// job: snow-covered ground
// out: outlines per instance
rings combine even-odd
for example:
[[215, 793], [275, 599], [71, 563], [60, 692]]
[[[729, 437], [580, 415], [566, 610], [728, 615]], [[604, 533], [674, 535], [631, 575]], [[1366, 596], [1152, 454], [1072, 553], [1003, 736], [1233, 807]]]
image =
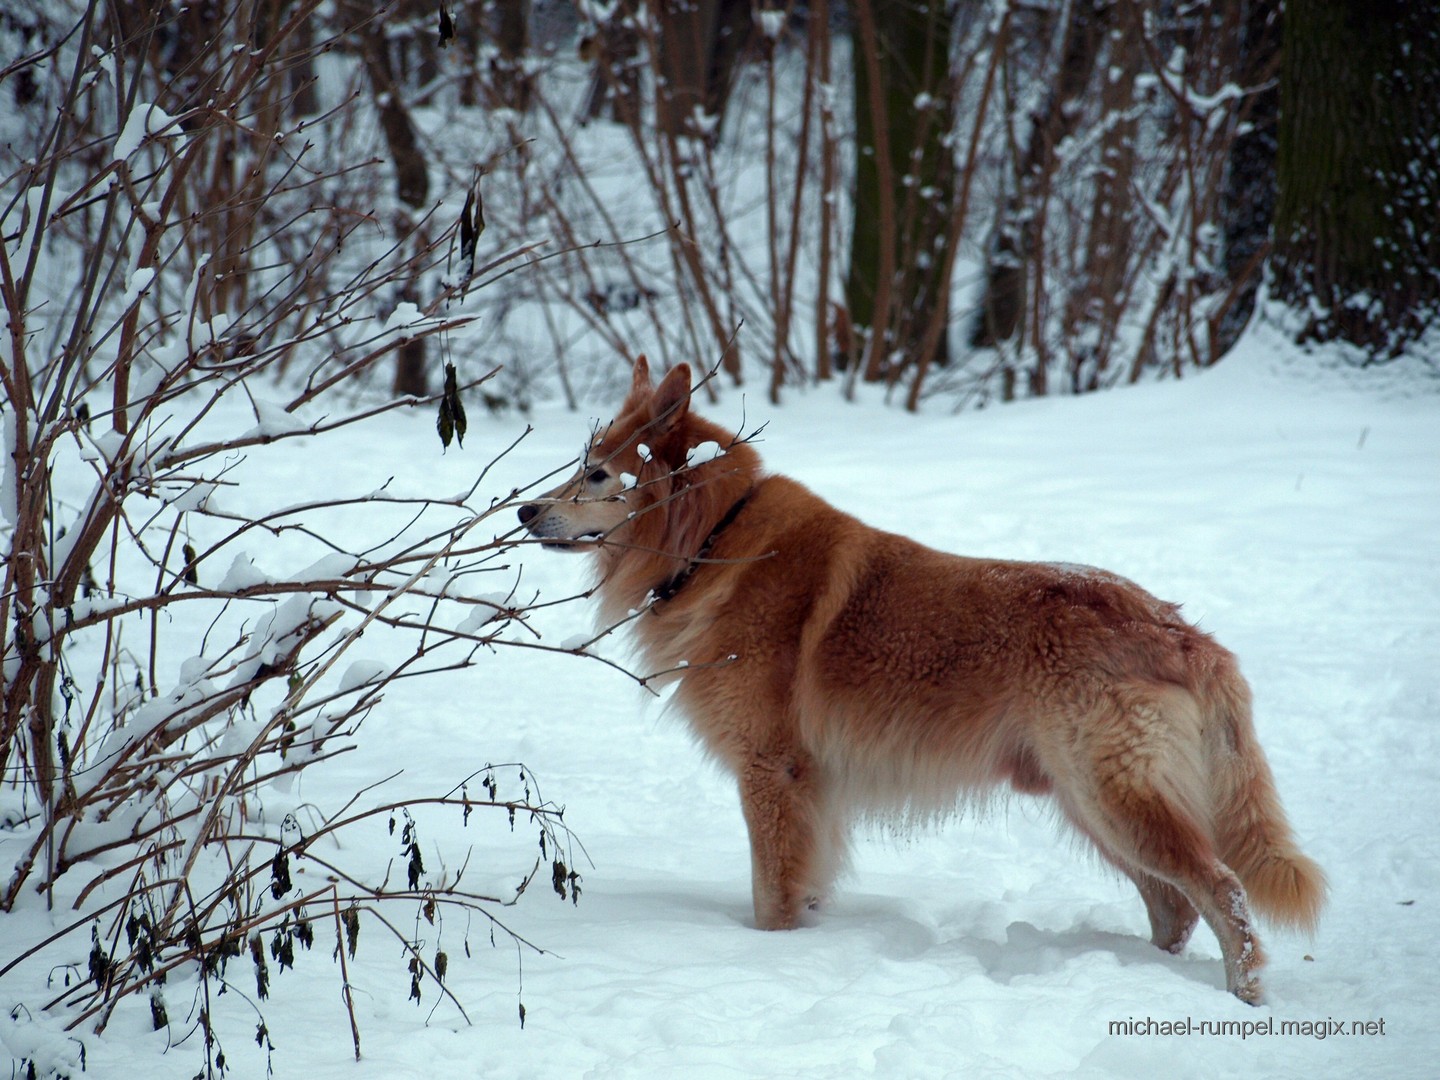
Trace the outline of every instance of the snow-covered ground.
[[[1135, 891], [1059, 832], [1044, 804], [1023, 798], [919, 836], [865, 838], [833, 904], [811, 929], [771, 935], [751, 929], [748, 851], [735, 793], [671, 715], [614, 669], [576, 658], [507, 650], [466, 673], [397, 684], [360, 731], [359, 748], [274, 797], [276, 809], [305, 801], [331, 813], [358, 788], [404, 769], [386, 788], [397, 796], [444, 790], [487, 762], [523, 761], [585, 847], [579, 904], [558, 901], [542, 876], [504, 920], [547, 954], [518, 954], [482, 927], [449, 927], [449, 983], [471, 1023], [429, 989], [417, 1007], [396, 945], [368, 932], [350, 969], [364, 1058], [355, 1064], [329, 933], [274, 982], [263, 1008], [277, 1077], [973, 1077], [1433, 1077], [1440, 1052], [1440, 844], [1440, 685], [1440, 399], [1433, 378], [1362, 377], [1293, 352], [1262, 326], [1218, 369], [1181, 381], [952, 415], [938, 406], [916, 418], [873, 401], [846, 405], [832, 388], [792, 394], [782, 409], [731, 390], [708, 414], [735, 424], [769, 422], [759, 446], [768, 463], [871, 522], [954, 552], [1102, 564], [1169, 598], [1239, 655], [1256, 692], [1258, 729], [1301, 844], [1330, 874], [1331, 901], [1315, 940], [1269, 931], [1268, 1003], [1251, 1009], [1226, 994], [1217, 945], [1203, 925], [1182, 957], [1155, 951]], [[263, 480], [293, 492], [367, 492], [393, 475], [409, 490], [459, 491], [525, 421], [485, 417], [475, 408], [465, 450], [440, 455], [430, 416], [394, 415], [338, 434], [321, 457], [297, 445], [287, 471]], [[192, 1077], [202, 1062], [196, 1036], [169, 1051], [141, 999], [119, 1010], [103, 1036], [85, 1038], [86, 1076]], [[573, 458], [588, 418], [552, 407], [532, 416], [536, 430], [496, 471], [493, 495]], [[498, 824], [421, 811], [416, 813], [431, 868], [470, 858], [482, 879]], [[1213, 1022], [1383, 1022], [1383, 1034], [1112, 1034], [1112, 1022]], [[85, 958], [53, 952], [4, 978], [0, 1035], [13, 1054], [56, 1028], [11, 1006], [40, 999], [50, 963]], [[214, 1007], [232, 1076], [265, 1075], [251, 1008], [237, 994]], [[525, 582], [557, 596], [584, 582], [583, 560], [528, 548]], [[44, 938], [52, 917], [34, 907], [3, 921], [7, 941]], [[574, 605], [536, 623], [555, 642], [585, 629], [589, 612]], [[167, 986], [174, 1038], [186, 1031], [193, 983]], [[376, 859], [399, 847], [377, 829]]]

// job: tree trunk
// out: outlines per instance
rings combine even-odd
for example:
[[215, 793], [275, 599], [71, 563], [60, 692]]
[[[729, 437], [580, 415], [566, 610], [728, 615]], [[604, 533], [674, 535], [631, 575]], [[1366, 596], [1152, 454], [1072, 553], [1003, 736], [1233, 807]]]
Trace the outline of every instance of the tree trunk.
[[1365, 349], [1371, 359], [1397, 356], [1440, 312], [1440, 230], [1435, 221], [1440, 201], [1440, 19], [1434, 4], [1386, 0], [1285, 0], [1273, 275], [1276, 294], [1305, 316], [1299, 340], [1344, 339]]
[[[740, 56], [748, 43], [752, 24], [751, 0], [692, 0], [688, 3], [658, 3], [654, 8], [658, 34], [656, 117], [659, 128], [671, 136], [692, 135], [712, 141], [718, 133]], [[705, 124], [695, 125], [697, 114], [709, 118]]]
[[[409, 235], [414, 229], [413, 213], [421, 211], [429, 201], [428, 167], [420, 143], [419, 135], [404, 100], [402, 86], [396, 76], [383, 26], [372, 20], [363, 24], [360, 34], [362, 52], [373, 90], [381, 126], [393, 164], [397, 197], [402, 206], [396, 216], [396, 230], [406, 244], [416, 245], [418, 238]], [[400, 346], [392, 389], [396, 395], [423, 397], [428, 393], [425, 338], [415, 338]], [[418, 299], [418, 289], [412, 280], [397, 299], [413, 302]]]
[[948, 312], [948, 290], [942, 288], [949, 236], [955, 176], [953, 153], [948, 143], [954, 120], [954, 90], [949, 68], [949, 48], [955, 12], [951, 4], [913, 0], [858, 0], [853, 9], [855, 113], [857, 154], [854, 213], [845, 301], [856, 350], [864, 350], [864, 357], [841, 358], [847, 363], [862, 362], [866, 381], [896, 380], [906, 368], [922, 362], [944, 364], [948, 358], [948, 335], [941, 333], [930, 358], [920, 357], [929, 322], [938, 310]]
[[496, 58], [491, 61], [491, 82], [497, 106], [510, 108], [520, 112], [528, 112], [533, 94], [533, 86], [526, 66], [526, 57], [529, 50], [529, 25], [531, 0], [502, 0], [491, 14], [495, 21], [493, 32], [498, 51]]
[[[1005, 208], [996, 233], [994, 246], [987, 260], [985, 289], [970, 342], [976, 347], [993, 347], [1019, 336], [1027, 309], [1027, 277], [1035, 250], [1038, 203], [1044, 199], [1054, 165], [1054, 148], [1071, 133], [1081, 112], [1075, 103], [1088, 85], [1103, 38], [1108, 12], [1108, 0], [1078, 0], [1070, 7], [1062, 44], [1060, 69], [1042, 107], [1031, 117], [1029, 137], [1016, 171], [1015, 191]], [[1041, 384], [1031, 388], [1038, 393], [1044, 393], [1044, 370], [1036, 374]]]
[[[1070, 392], [1078, 394], [1098, 389], [1107, 370], [1127, 299], [1125, 292], [1134, 228], [1132, 203], [1139, 121], [1134, 111], [1136, 78], [1142, 63], [1139, 15], [1133, 8], [1124, 14], [1137, 16], [1132, 21], [1122, 20], [1111, 35], [1106, 52], [1107, 75], [1096, 92], [1101, 109], [1100, 168], [1094, 177], [1083, 260], [1078, 277], [1066, 289], [1066, 359]], [[1094, 9], [1091, 14], [1096, 39], [1103, 37], [1110, 12]]]
[[1277, 78], [1280, 58], [1280, 0], [1243, 0], [1236, 79], [1250, 94], [1239, 114], [1245, 127], [1235, 135], [1231, 148], [1221, 204], [1222, 224], [1225, 235], [1224, 273], [1235, 293], [1215, 329], [1210, 352], [1216, 359], [1234, 344], [1253, 313], [1260, 280], [1260, 264], [1269, 250], [1276, 195], [1275, 176], [1280, 95]]
[[580, 57], [594, 65], [585, 110], [586, 119], [598, 119], [608, 111], [609, 118], [632, 129], [640, 120], [639, 104], [641, 95], [639, 72], [640, 35], [636, 27], [639, 0], [618, 0], [612, 7], [603, 10], [609, 13], [596, 25], [592, 34], [580, 42]]

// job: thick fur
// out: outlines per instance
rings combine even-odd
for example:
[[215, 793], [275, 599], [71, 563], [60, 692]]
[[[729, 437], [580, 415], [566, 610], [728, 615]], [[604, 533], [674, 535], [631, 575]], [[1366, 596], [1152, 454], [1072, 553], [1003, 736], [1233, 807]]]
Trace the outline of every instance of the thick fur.
[[[755, 450], [690, 411], [690, 371], [682, 364], [655, 387], [642, 357], [619, 417], [596, 437], [578, 476], [520, 512], [531, 533], [555, 546], [596, 552], [604, 615], [612, 620], [653, 603], [634, 623], [647, 662], [656, 670], [681, 667], [677, 700], [702, 742], [736, 777], [751, 841], [755, 918], [762, 929], [791, 928], [827, 894], [845, 861], [849, 827], [859, 815], [909, 819], [944, 814], [965, 797], [1003, 787], [1052, 797], [1069, 822], [1139, 887], [1158, 947], [1179, 952], [1202, 917], [1220, 939], [1229, 989], [1244, 1001], [1257, 1001], [1262, 954], [1249, 914], [1250, 906], [1280, 923], [1313, 929], [1325, 897], [1325, 876], [1294, 844], [1252, 725], [1249, 690], [1231, 653], [1132, 582], [1097, 569], [960, 557], [866, 526], [785, 477], [764, 474]], [[729, 449], [715, 460], [685, 469], [687, 451], [709, 440]]]

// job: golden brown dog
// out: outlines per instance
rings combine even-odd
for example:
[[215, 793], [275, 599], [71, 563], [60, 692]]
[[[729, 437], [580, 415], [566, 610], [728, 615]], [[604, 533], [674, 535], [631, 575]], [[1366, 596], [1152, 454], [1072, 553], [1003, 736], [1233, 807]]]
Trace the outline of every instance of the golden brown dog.
[[1252, 906], [1278, 922], [1312, 929], [1324, 900], [1324, 874], [1295, 846], [1251, 722], [1249, 691], [1233, 656], [1164, 603], [1123, 578], [1096, 569], [958, 557], [867, 526], [785, 477], [764, 474], [755, 450], [690, 411], [690, 369], [681, 364], [655, 387], [642, 357], [620, 415], [592, 441], [576, 477], [519, 512], [529, 532], [549, 545], [596, 552], [605, 619], [643, 609], [633, 623], [646, 659], [655, 669], [679, 668], [678, 702], [708, 750], [736, 776], [751, 845], [755, 918], [762, 929], [790, 929], [824, 896], [844, 861], [850, 824], [861, 815], [910, 817], [942, 814], [963, 797], [1005, 784], [1021, 792], [1051, 795], [1066, 818], [1139, 887], [1158, 947], [1178, 953], [1202, 916], [1220, 940], [1229, 991], [1248, 1002], [1257, 1001], [1262, 953], [1248, 912]]

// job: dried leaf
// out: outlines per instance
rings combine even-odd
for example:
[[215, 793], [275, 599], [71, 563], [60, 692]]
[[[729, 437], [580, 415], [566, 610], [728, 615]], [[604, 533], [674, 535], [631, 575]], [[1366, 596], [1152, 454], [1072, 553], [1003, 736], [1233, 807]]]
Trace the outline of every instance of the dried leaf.
[[447, 9], [442, 4], [439, 14], [439, 45], [443, 48], [447, 46], [450, 41], [456, 37], [456, 31], [451, 17]]
[[268, 998], [269, 986], [269, 974], [262, 940], [258, 933], [250, 938], [249, 949], [255, 969], [257, 992], [258, 997], [262, 1000]]
[[467, 429], [466, 413], [458, 389], [458, 382], [454, 364], [446, 363], [445, 369], [444, 389], [440, 400], [437, 421], [437, 429], [444, 448], [448, 449], [453, 436], [458, 439], [459, 444], [463, 449], [463, 442]]
[[272, 880], [270, 886], [273, 898], [280, 899], [292, 889], [292, 881], [289, 868], [288, 854], [282, 849], [277, 853], [272, 861]]
[[460, 256], [465, 265], [465, 278], [467, 279], [473, 275], [474, 258], [477, 237], [472, 223], [472, 211], [475, 194], [473, 188], [467, 195], [466, 201], [459, 221], [460, 243]]
[[437, 424], [437, 431], [441, 440], [443, 448], [448, 449], [454, 434], [454, 423], [448, 396], [442, 396], [438, 409]]
[[460, 255], [464, 268], [464, 277], [467, 281], [473, 275], [477, 242], [486, 227], [483, 206], [483, 201], [478, 180], [467, 194], [459, 224], [460, 232]]
[[104, 987], [108, 979], [111, 968], [111, 961], [101, 944], [98, 933], [98, 928], [92, 926], [92, 949], [89, 955], [88, 962], [90, 976], [97, 986]]
[[356, 954], [359, 930], [359, 914], [358, 907], [352, 904], [342, 915], [342, 921], [346, 936], [349, 956], [353, 959]]

